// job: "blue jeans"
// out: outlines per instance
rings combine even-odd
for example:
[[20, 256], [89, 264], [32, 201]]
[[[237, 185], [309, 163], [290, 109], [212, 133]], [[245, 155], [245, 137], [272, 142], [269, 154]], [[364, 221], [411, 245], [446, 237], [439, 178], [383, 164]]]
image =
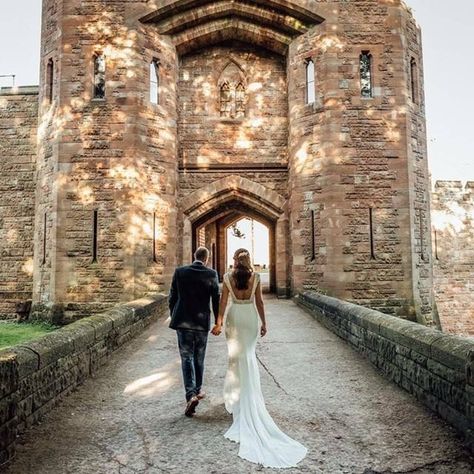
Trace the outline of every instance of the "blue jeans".
[[185, 390], [186, 401], [188, 401], [200, 392], [202, 386], [204, 369], [204, 362], [208, 337], [208, 333], [203, 331], [197, 331], [178, 329], [177, 332], [178, 343], [181, 359], [183, 379]]

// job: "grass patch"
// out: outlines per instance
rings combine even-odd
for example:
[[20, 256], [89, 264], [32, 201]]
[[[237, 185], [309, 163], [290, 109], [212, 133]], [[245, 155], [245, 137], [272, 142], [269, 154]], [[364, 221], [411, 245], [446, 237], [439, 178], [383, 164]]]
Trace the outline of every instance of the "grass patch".
[[0, 322], [0, 349], [1, 349], [35, 339], [57, 329], [59, 327], [46, 323], [27, 323], [5, 322]]

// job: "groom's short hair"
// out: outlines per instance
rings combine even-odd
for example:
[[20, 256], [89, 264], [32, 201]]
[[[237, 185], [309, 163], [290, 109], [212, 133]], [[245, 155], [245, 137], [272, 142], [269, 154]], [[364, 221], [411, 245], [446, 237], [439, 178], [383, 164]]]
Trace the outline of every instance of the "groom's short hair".
[[194, 255], [195, 259], [203, 262], [208, 260], [209, 256], [209, 250], [205, 247], [199, 247], [196, 251]]

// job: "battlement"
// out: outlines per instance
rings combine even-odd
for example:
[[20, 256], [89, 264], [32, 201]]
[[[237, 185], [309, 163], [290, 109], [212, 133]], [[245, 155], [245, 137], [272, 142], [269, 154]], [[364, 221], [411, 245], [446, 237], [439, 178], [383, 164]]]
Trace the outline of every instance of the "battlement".
[[464, 182], [459, 180], [439, 180], [435, 182], [433, 192], [437, 193], [441, 193], [445, 190], [463, 190], [469, 193], [471, 193], [474, 188], [474, 181], [468, 181]]

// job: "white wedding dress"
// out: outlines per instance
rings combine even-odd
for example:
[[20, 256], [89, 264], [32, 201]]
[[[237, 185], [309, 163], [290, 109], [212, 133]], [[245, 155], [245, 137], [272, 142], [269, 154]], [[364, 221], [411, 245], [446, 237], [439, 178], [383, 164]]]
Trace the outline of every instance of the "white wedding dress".
[[228, 273], [224, 277], [224, 282], [228, 289], [231, 300], [226, 319], [225, 331], [228, 347], [229, 363], [224, 385], [224, 400], [227, 411], [233, 415], [233, 423], [224, 436], [229, 440], [240, 443], [238, 455], [242, 458], [266, 467], [279, 468], [293, 467], [306, 456], [307, 450], [304, 446], [283, 433], [276, 425], [266, 409], [261, 389], [259, 372], [255, 350], [259, 327], [259, 318], [255, 303], [255, 294], [259, 281], [259, 275], [255, 274], [251, 294], [249, 300], [240, 300], [236, 298]]

